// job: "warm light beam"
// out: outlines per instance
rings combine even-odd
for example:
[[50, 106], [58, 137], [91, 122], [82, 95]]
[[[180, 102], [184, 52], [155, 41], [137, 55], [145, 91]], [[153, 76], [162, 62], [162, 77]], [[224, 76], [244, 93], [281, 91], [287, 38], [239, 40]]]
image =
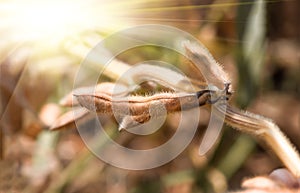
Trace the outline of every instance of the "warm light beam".
[[11, 37], [18, 40], [29, 40], [52, 39], [60, 40], [65, 37], [70, 35], [77, 34], [80, 32], [85, 30], [99, 28], [106, 29], [117, 23], [113, 15], [110, 14], [114, 12], [101, 3], [96, 5], [88, 1], [15, 1], [0, 3], [0, 16], [1, 18], [0, 29], [8, 31]]

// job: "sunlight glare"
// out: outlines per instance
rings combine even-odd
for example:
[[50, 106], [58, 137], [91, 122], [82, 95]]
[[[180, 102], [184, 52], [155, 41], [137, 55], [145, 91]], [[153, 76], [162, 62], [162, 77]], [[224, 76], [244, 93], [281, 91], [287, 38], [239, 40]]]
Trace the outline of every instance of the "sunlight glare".
[[54, 39], [58, 40], [70, 35], [74, 34], [87, 29], [91, 29], [97, 25], [99, 28], [99, 23], [103, 27], [111, 25], [113, 18], [108, 10], [97, 5], [97, 11], [93, 5], [83, 1], [41, 1], [35, 0], [37, 1], [14, 1], [0, 4], [0, 10], [3, 22], [0, 24], [0, 28], [10, 31], [11, 35], [12, 35], [19, 40], [27, 40]]

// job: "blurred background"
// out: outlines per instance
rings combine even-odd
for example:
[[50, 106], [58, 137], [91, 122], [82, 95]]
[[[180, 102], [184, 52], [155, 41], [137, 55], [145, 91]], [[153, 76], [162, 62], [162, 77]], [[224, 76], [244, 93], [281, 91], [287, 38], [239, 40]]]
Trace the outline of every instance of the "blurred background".
[[[300, 147], [300, 26], [298, 20], [300, 16], [300, 1], [294, 0], [182, 0], [147, 0], [139, 1], [133, 0], [91, 1], [74, 1], [0, 0], [0, 7], [0, 102], [0, 156], [0, 192], [92, 193], [97, 192], [122, 193], [157, 192], [175, 193], [196, 192], [223, 192], [239, 189], [242, 180], [247, 177], [266, 174], [283, 165], [262, 142], [225, 125], [218, 143], [204, 156], [198, 156], [198, 148], [209, 119], [209, 114], [204, 109], [194, 140], [176, 159], [158, 168], [140, 171], [133, 171], [116, 168], [103, 162], [88, 151], [75, 128], [58, 131], [48, 131], [50, 127], [60, 115], [69, 110], [59, 105], [59, 100], [72, 90], [75, 75], [82, 61], [90, 50], [102, 39], [119, 30], [141, 24], [160, 24], [174, 26], [191, 34], [204, 44], [231, 77], [234, 90], [234, 95], [230, 102], [235, 106], [271, 118], [291, 140], [298, 150]], [[169, 116], [160, 130], [152, 135], [144, 137], [121, 133], [114, 139], [120, 143], [126, 142], [125, 146], [137, 149], [145, 149], [164, 143], [172, 136], [178, 118], [176, 114]], [[168, 51], [162, 51], [158, 48], [148, 48], [143, 50], [131, 50], [118, 56], [121, 61], [131, 64], [150, 59], [163, 60], [176, 63], [178, 68], [193, 75], [186, 62], [179, 59]], [[104, 116], [105, 129], [116, 131], [118, 127], [108, 116]], [[104, 81], [114, 81], [108, 74]]]

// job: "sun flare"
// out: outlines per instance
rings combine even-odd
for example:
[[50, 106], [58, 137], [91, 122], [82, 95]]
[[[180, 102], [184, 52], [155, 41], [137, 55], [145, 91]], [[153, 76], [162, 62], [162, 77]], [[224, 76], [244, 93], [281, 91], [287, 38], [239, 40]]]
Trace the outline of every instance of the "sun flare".
[[60, 40], [68, 36], [80, 33], [82, 31], [92, 29], [111, 29], [120, 24], [114, 16], [115, 11], [113, 6], [107, 6], [108, 3], [94, 2], [84, 1], [71, 1], [67, 0], [63, 1], [8, 1], [0, 4], [1, 21], [0, 28], [8, 33], [11, 38], [17, 41], [34, 41], [43, 39]]

